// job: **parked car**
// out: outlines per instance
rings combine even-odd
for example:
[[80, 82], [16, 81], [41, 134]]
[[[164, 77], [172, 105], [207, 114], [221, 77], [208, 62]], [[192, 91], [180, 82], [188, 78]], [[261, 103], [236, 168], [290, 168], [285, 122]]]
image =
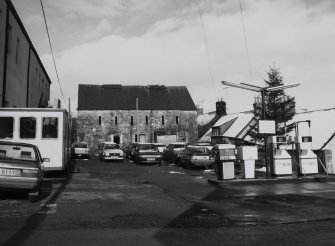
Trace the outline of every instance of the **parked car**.
[[147, 163], [158, 163], [160, 166], [161, 164], [162, 158], [162, 154], [159, 152], [158, 147], [151, 143], [138, 143], [138, 144], [134, 150], [134, 161], [136, 164]]
[[209, 142], [199, 142], [193, 145], [196, 146], [202, 146], [207, 147], [210, 151], [213, 147], [213, 144]]
[[207, 169], [211, 166], [212, 166], [215, 160], [214, 157], [209, 149], [205, 146], [188, 146], [180, 153], [179, 158], [180, 156], [180, 162], [185, 168], [190, 169], [195, 166], [205, 167]]
[[47, 158], [42, 159], [40, 152], [37, 146], [30, 144], [14, 142], [0, 141], [0, 189], [20, 190], [24, 190], [28, 192], [30, 198], [32, 193], [39, 193], [44, 173], [43, 166], [43, 162], [48, 162], [51, 160]]
[[160, 143], [152, 143], [158, 148], [159, 152], [163, 153], [164, 149], [166, 148], [166, 144]]
[[74, 159], [88, 159], [90, 158], [88, 144], [85, 142], [76, 142], [72, 144], [71, 149], [71, 158]]
[[179, 161], [179, 154], [186, 148], [187, 144], [188, 143], [182, 142], [178, 142], [176, 143], [172, 143], [167, 145], [163, 152], [163, 158], [165, 161], [175, 163]]
[[102, 161], [111, 160], [124, 160], [124, 154], [122, 149], [121, 151], [119, 144], [117, 144], [113, 142], [103, 142], [101, 146], [100, 153], [100, 158]]

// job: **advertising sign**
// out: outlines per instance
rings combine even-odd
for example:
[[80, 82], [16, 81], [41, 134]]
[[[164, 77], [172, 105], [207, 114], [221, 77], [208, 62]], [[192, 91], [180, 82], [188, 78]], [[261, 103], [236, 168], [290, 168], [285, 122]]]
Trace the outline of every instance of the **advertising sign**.
[[275, 121], [271, 120], [259, 120], [259, 133], [262, 134], [275, 134], [276, 132], [276, 130]]

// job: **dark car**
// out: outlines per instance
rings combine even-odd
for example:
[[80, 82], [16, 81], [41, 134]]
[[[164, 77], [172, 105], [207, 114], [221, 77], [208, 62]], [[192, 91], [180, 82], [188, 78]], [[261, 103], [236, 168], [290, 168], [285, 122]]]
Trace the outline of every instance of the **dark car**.
[[196, 146], [202, 146], [207, 147], [210, 151], [212, 149], [214, 145], [212, 143], [208, 142], [199, 142], [193, 145]]
[[0, 189], [13, 190], [25, 190], [30, 194], [39, 192], [41, 185], [44, 173], [43, 168], [43, 162], [51, 161], [48, 158], [42, 159], [40, 152], [37, 146], [31, 144], [21, 143], [12, 142], [0, 141]]
[[162, 154], [160, 153], [158, 147], [151, 143], [138, 143], [138, 144], [134, 150], [134, 155], [133, 153], [134, 161], [136, 164], [147, 163], [156, 163], [160, 165], [162, 160]]
[[168, 162], [177, 163], [179, 160], [179, 154], [186, 148], [187, 144], [183, 142], [179, 142], [175, 143], [171, 143], [167, 145], [163, 152], [163, 159]]
[[85, 142], [76, 142], [72, 144], [71, 149], [71, 155], [72, 159], [88, 159], [90, 158], [88, 144]]
[[181, 165], [188, 169], [192, 169], [191, 168], [196, 166], [200, 167], [204, 167], [207, 169], [211, 166], [212, 166], [215, 160], [214, 157], [209, 149], [205, 146], [188, 146], [181, 152], [179, 156]]
[[128, 143], [128, 145], [127, 143], [123, 149], [124, 153], [126, 158], [131, 159], [129, 160], [133, 159], [134, 155], [134, 151], [135, 149], [138, 145], [138, 143]]

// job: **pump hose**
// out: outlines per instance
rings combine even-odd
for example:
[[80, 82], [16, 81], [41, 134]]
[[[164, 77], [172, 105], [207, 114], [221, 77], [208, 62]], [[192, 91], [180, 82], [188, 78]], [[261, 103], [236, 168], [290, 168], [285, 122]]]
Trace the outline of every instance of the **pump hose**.
[[318, 160], [326, 173], [326, 183], [328, 179], [328, 172], [325, 166], [320, 158], [318, 158]]
[[301, 167], [301, 168], [304, 173], [304, 176], [308, 175], [307, 174], [307, 173], [303, 167], [302, 167], [303, 166], [299, 164], [296, 160], [292, 159], [294, 163]]

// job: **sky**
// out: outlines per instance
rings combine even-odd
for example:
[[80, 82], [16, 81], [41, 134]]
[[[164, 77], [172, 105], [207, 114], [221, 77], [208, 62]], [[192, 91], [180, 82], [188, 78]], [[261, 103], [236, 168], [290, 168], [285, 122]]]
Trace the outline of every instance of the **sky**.
[[[235, 113], [252, 109], [252, 104], [257, 93], [221, 85], [222, 80], [238, 83], [246, 83], [265, 87], [266, 72], [271, 66], [280, 69], [284, 84], [300, 83], [300, 86], [286, 90], [286, 94], [295, 97], [297, 110], [302, 111], [335, 107], [335, 33], [334, 29], [335, 17], [335, 1], [327, 0], [192, 0], [43, 0], [43, 3], [61, 85], [65, 99], [71, 98], [71, 106], [76, 110], [78, 95], [78, 84], [111, 84], [136, 85], [163, 84], [167, 86], [187, 86], [195, 104], [199, 105], [207, 112], [214, 111], [216, 100], [226, 100], [228, 113]], [[12, 0], [17, 11], [52, 81], [51, 98], [62, 98], [53, 64], [41, 7], [40, 0]]]

